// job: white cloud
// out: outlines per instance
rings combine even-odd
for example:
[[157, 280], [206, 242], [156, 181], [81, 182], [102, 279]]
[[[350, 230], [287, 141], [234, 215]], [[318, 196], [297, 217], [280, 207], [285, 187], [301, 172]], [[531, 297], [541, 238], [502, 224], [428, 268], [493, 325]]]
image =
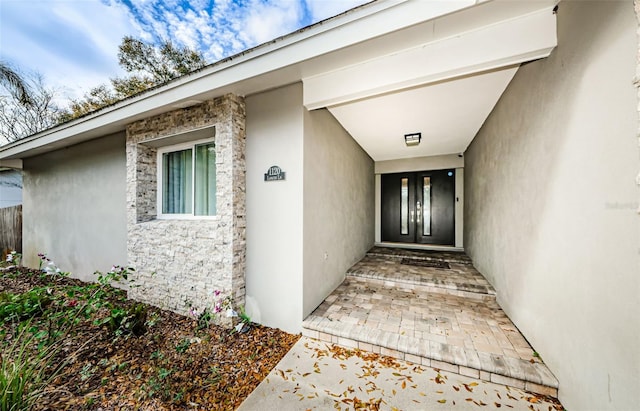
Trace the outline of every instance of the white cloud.
[[298, 0], [277, 0], [264, 2], [260, 1], [253, 1], [247, 15], [243, 22], [243, 28], [240, 34], [247, 44], [259, 44], [296, 30], [302, 17], [302, 8]]
[[25, 69], [38, 71], [45, 75], [46, 82], [64, 90], [72, 97], [79, 97], [91, 88], [123, 73], [117, 63], [118, 45], [126, 34], [151, 42], [168, 39], [180, 45], [201, 51], [208, 62], [213, 62], [296, 30], [302, 26], [339, 13], [365, 1], [361, 0], [135, 0], [60, 0], [18, 1], [0, 0], [0, 58]]
[[347, 10], [368, 2], [372, 0], [304, 0], [314, 22], [315, 21], [320, 21], [339, 14]]
[[[68, 93], [72, 97], [78, 97], [90, 88], [106, 81], [120, 72], [117, 62], [117, 47], [122, 37], [135, 29], [124, 9], [108, 5], [97, 0], [79, 1], [72, 2], [56, 0], [43, 1], [0, 2], [0, 47], [2, 58], [10, 61], [27, 71], [39, 71], [45, 76], [45, 82]], [[29, 15], [28, 19], [20, 18]]]

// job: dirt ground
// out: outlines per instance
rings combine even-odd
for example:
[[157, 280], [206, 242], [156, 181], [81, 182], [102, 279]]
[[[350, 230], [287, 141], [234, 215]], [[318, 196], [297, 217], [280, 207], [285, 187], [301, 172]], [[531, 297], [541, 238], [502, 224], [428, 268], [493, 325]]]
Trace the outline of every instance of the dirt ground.
[[[147, 306], [146, 331], [141, 336], [129, 335], [116, 336], [105, 326], [95, 325], [95, 318], [83, 319], [64, 340], [63, 347], [55, 361], [70, 362], [47, 388], [47, 395], [38, 403], [37, 410], [233, 410], [250, 394], [300, 337], [279, 330], [253, 324], [247, 333], [230, 333], [230, 329], [212, 325], [198, 330], [197, 320], [153, 307]], [[19, 294], [37, 287], [46, 286], [46, 281], [40, 273], [24, 270], [18, 275], [0, 274], [0, 293]], [[111, 297], [126, 305], [135, 303], [124, 299], [124, 291], [114, 290]], [[2, 329], [6, 339], [16, 325], [5, 322]], [[83, 286], [80, 281], [63, 277], [66, 286]]]

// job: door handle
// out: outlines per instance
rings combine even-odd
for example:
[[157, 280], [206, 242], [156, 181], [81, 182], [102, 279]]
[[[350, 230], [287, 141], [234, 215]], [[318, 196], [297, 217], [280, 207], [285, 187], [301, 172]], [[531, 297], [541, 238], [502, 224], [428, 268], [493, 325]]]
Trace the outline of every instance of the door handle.
[[421, 215], [421, 205], [420, 201], [418, 201], [416, 207], [417, 211], [416, 212], [417, 221], [418, 225], [420, 223]]
[[412, 209], [410, 212], [410, 222], [413, 223], [414, 221], [414, 212]]

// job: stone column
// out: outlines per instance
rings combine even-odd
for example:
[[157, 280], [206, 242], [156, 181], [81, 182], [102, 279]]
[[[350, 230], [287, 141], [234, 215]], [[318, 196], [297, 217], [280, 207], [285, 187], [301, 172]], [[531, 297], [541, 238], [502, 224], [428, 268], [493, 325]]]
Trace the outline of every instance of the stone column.
[[[131, 124], [127, 127], [127, 196], [128, 252], [129, 265], [135, 269], [135, 286], [128, 291], [131, 298], [184, 314], [192, 307], [201, 312], [204, 308], [212, 309], [219, 298], [231, 295], [236, 306], [244, 305], [245, 291], [245, 113], [244, 98], [233, 95], [226, 95], [198, 105], [147, 118]], [[200, 219], [157, 219], [157, 192], [158, 188], [157, 147], [174, 144], [177, 138], [182, 143], [187, 133], [196, 130], [214, 139], [216, 148], [216, 186], [217, 216]], [[219, 297], [214, 294], [216, 290], [223, 292]]]

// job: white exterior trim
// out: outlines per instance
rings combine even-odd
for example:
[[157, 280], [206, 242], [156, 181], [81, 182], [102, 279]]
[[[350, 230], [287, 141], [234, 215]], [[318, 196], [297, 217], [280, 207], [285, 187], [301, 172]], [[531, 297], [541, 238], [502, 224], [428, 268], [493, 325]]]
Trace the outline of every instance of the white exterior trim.
[[[338, 70], [304, 78], [304, 104], [309, 110], [341, 104], [390, 92], [434, 83], [480, 72], [517, 65], [524, 62], [548, 56], [557, 43], [555, 28], [556, 17], [546, 10], [480, 28], [476, 30], [427, 43]], [[500, 46], [486, 48], [494, 39], [502, 39]]]
[[[314, 25], [226, 59], [137, 96], [132, 97], [88, 115], [0, 148], [0, 159], [15, 159], [37, 155], [124, 130], [127, 124], [176, 109], [193, 100], [203, 101], [230, 93], [241, 96], [246, 96], [295, 83], [302, 80], [327, 73], [416, 46], [429, 40], [417, 38], [411, 29], [426, 30], [439, 19], [446, 19], [443, 29], [449, 37], [459, 35], [473, 27], [492, 24], [542, 10], [550, 11], [558, 0], [546, 0], [526, 2], [461, 0], [442, 2], [414, 0], [383, 0], [370, 3]], [[391, 41], [384, 37], [392, 34]]]
[[[195, 146], [198, 145], [211, 143], [215, 143], [215, 138], [207, 138], [209, 139], [204, 139], [186, 142], [162, 147], [157, 150], [157, 205], [157, 219], [175, 219], [186, 220], [190, 219], [197, 220], [215, 220], [217, 215], [203, 216], [198, 216], [194, 214], [193, 210], [195, 207], [194, 199], [192, 198], [192, 212], [189, 214], [166, 214], [162, 212], [163, 199], [162, 195], [163, 181], [163, 170], [162, 155], [169, 152], [174, 152], [192, 149], [192, 158], [193, 156], [192, 171], [195, 167]], [[192, 175], [191, 187], [192, 197], [194, 197], [195, 195], [195, 175]], [[211, 129], [211, 127], [203, 128], [204, 129]], [[216, 192], [217, 190], [217, 183], [216, 185]]]

